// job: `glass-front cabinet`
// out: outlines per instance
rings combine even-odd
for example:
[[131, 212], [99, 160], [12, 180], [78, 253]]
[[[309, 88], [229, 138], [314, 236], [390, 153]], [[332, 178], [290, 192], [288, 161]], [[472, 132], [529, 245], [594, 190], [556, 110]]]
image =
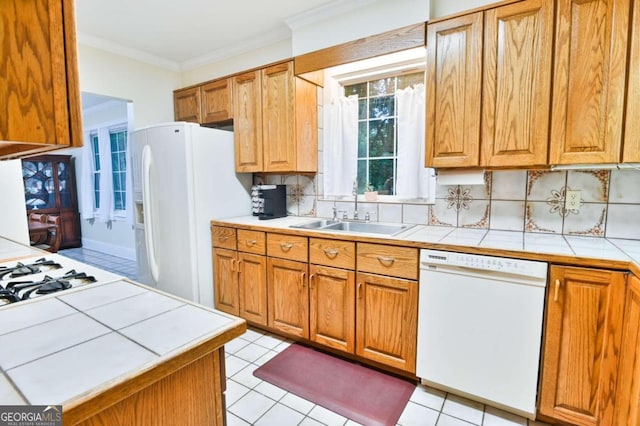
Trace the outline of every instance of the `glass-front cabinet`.
[[60, 248], [81, 247], [81, 236], [74, 169], [73, 157], [68, 155], [44, 155], [22, 159], [22, 171], [27, 213], [38, 213], [50, 215], [59, 215], [61, 219], [62, 242]]

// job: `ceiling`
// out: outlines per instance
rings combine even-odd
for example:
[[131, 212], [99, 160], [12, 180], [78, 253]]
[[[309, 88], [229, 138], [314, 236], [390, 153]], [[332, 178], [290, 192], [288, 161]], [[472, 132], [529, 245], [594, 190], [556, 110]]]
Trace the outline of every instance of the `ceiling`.
[[197, 0], [164, 1], [152, 0], [76, 0], [78, 37], [80, 42], [114, 52], [131, 56], [176, 70], [182, 70], [229, 57], [286, 39], [291, 35], [289, 24], [297, 19], [305, 19], [317, 12], [325, 13], [328, 8], [344, 7], [344, 3], [356, 3], [360, 0], [251, 0], [247, 1]]

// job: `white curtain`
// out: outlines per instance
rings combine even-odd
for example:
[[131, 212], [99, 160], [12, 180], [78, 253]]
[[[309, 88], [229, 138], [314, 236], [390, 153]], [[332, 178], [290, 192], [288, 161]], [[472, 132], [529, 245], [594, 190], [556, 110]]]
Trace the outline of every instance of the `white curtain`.
[[354, 95], [349, 97], [341, 97], [333, 100], [326, 110], [329, 115], [329, 135], [325, 139], [323, 155], [324, 175], [324, 189], [325, 195], [333, 196], [352, 195], [353, 183], [357, 177], [358, 111], [358, 97]]
[[80, 191], [80, 213], [83, 218], [88, 220], [94, 218], [94, 191], [93, 184], [94, 180], [93, 147], [90, 132], [85, 132], [84, 137], [84, 146], [82, 150], [81, 177], [79, 181]]
[[98, 131], [98, 140], [100, 156], [100, 190], [99, 194], [100, 198], [100, 205], [98, 211], [98, 220], [102, 222], [111, 222], [114, 218], [113, 180], [111, 156], [110, 133], [108, 128], [100, 128]]
[[397, 104], [398, 160], [397, 169], [396, 195], [403, 198], [421, 198], [432, 201], [435, 191], [434, 169], [424, 168], [425, 150], [425, 89], [424, 84], [419, 84], [396, 92]]

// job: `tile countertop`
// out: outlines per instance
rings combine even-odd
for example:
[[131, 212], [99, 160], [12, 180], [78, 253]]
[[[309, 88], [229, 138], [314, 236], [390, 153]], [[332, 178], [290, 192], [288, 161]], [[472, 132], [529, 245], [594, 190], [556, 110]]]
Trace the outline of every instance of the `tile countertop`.
[[222, 339], [220, 346], [243, 332], [246, 326], [245, 321], [124, 279], [108, 283], [84, 286], [17, 304], [8, 305], [0, 309], [0, 401], [0, 405], [19, 404], [47, 405], [62, 404], [64, 409], [90, 398], [205, 344]]
[[612, 239], [594, 237], [492, 230], [420, 225], [416, 225], [394, 236], [386, 236], [367, 234], [341, 232], [290, 228], [290, 226], [320, 219], [312, 217], [291, 217], [269, 220], [260, 220], [252, 216], [238, 217], [213, 221], [213, 224], [254, 227], [265, 227], [290, 231], [301, 231], [308, 235], [354, 237], [374, 238], [384, 240], [398, 240], [427, 248], [463, 251], [470, 248], [475, 253], [497, 254], [496, 250], [515, 257], [530, 258], [548, 257], [548, 261], [575, 259], [576, 263], [591, 267], [589, 259], [601, 261], [598, 267], [604, 267], [610, 262], [613, 268], [623, 268], [631, 264], [640, 265], [640, 240]]

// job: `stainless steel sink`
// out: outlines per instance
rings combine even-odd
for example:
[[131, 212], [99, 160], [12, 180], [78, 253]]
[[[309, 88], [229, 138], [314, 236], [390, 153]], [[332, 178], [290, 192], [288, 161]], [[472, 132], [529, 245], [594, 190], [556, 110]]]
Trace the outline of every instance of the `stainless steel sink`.
[[291, 228], [312, 229], [317, 229], [325, 227], [331, 225], [339, 223], [338, 221], [327, 219], [323, 219], [321, 220], [317, 220], [296, 225], [290, 225]]
[[372, 222], [350, 222], [344, 221], [325, 226], [323, 229], [327, 230], [359, 233], [382, 234], [391, 236], [410, 228], [414, 225], [398, 224], [384, 224]]
[[340, 221], [337, 221], [326, 219], [322, 219], [295, 225], [289, 225], [293, 228], [312, 229], [330, 231], [339, 231], [355, 233], [377, 234], [391, 236], [395, 235], [414, 226], [415, 225], [399, 224], [387, 224], [372, 222]]

